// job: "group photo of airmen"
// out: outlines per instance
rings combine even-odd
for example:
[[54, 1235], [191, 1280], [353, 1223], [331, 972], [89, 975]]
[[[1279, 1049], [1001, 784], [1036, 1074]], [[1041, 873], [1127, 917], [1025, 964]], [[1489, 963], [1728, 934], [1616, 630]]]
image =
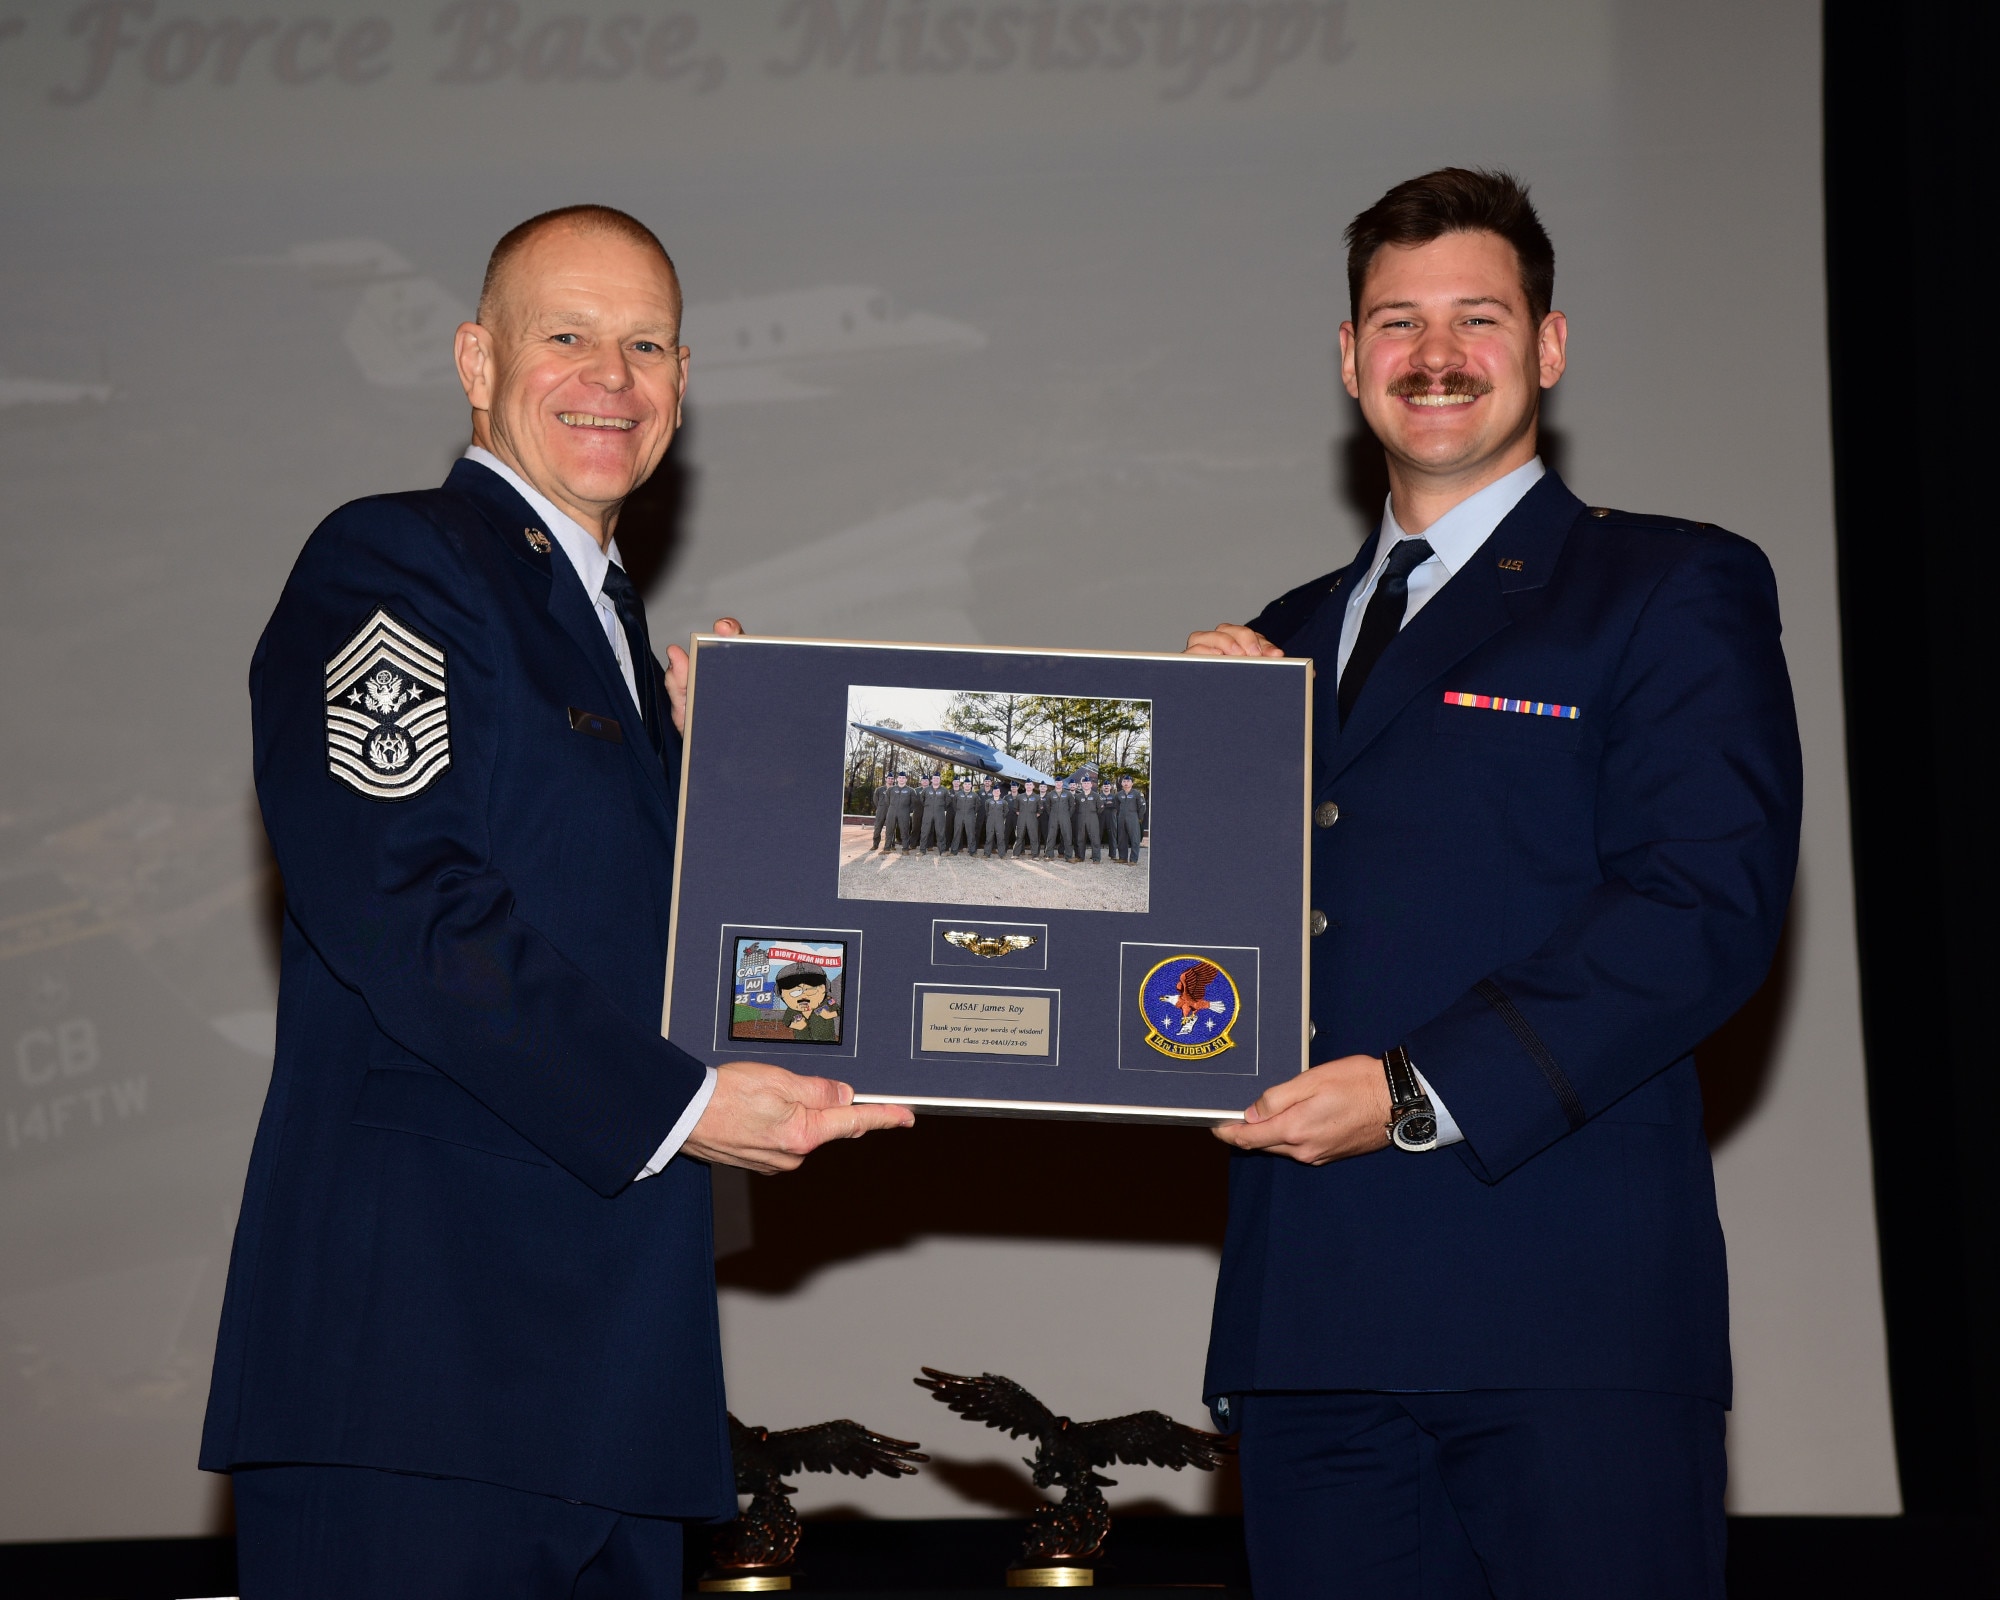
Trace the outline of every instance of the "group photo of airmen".
[[1151, 703], [1144, 700], [857, 685], [849, 688], [842, 796], [840, 897], [1142, 912], [1148, 909], [1152, 821]]
[[906, 855], [1013, 857], [1076, 864], [1085, 862], [1137, 866], [1149, 826], [1148, 792], [1129, 774], [1114, 783], [1087, 776], [1049, 781], [1006, 781], [993, 778], [895, 772], [874, 790], [874, 826], [869, 852], [900, 851]]

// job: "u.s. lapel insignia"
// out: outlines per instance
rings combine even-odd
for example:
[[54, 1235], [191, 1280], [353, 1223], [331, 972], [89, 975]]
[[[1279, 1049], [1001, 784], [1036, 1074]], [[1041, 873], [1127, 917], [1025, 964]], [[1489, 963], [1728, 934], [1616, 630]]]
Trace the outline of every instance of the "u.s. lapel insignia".
[[1180, 1059], [1205, 1059], [1235, 1047], [1230, 1035], [1240, 1013], [1242, 1003], [1233, 977], [1217, 963], [1202, 954], [1176, 955], [1151, 967], [1141, 982], [1137, 1002], [1146, 1027], [1145, 1044], [1161, 1054]]
[[369, 799], [408, 800], [435, 781], [450, 765], [445, 653], [380, 607], [325, 667], [326, 730], [330, 774]]
[[531, 526], [523, 529], [525, 539], [532, 550], [541, 555], [550, 554], [551, 542], [548, 536], [540, 530]]

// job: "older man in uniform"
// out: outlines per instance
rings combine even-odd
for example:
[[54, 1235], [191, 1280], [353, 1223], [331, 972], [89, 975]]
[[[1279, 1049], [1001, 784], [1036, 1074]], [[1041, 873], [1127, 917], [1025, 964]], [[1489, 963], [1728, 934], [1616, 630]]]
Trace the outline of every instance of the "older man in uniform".
[[1539, 399], [1566, 369], [1566, 319], [1551, 307], [1555, 252], [1522, 187], [1506, 175], [1447, 168], [1400, 184], [1351, 223], [1342, 381], [1387, 454], [1390, 493], [1377, 530], [1352, 562], [1273, 601], [1254, 621], [1192, 636], [1196, 652], [1312, 656], [1324, 691], [1315, 697], [1310, 1004], [1319, 1064], [1272, 1087], [1220, 1135], [1238, 1148], [1205, 1389], [1217, 1414], [1238, 1427], [1252, 1576], [1260, 1600], [1534, 1597], [1538, 1600], [1721, 1600], [1724, 1580], [1724, 1413], [1730, 1390], [1725, 1262], [1693, 1053], [1763, 981], [1787, 911], [1800, 828], [1800, 758], [1771, 567], [1753, 544], [1707, 524], [1586, 507], [1538, 458]]
[[680, 286], [658, 239], [623, 213], [586, 206], [543, 215], [510, 232], [493, 252], [477, 318], [455, 335], [475, 441], [440, 489], [359, 500], [336, 511], [306, 543], [251, 664], [256, 789], [285, 888], [276, 1060], [239, 1215], [200, 1462], [233, 1475], [240, 1591], [247, 1600], [678, 1596], [681, 1522], [734, 1513], [712, 1269], [709, 1162], [781, 1171], [819, 1143], [903, 1121], [854, 1104], [844, 1085], [743, 1061], [710, 1068], [659, 1035], [687, 656], [675, 648], [664, 676], [614, 535], [623, 502], [657, 466], [680, 418], [689, 352], [678, 345]]

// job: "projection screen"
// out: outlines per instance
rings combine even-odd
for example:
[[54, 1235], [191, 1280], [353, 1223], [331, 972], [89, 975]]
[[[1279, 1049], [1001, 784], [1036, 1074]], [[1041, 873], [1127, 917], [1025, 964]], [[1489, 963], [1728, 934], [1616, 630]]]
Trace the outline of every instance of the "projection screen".
[[[1731, 1423], [1732, 1506], [1752, 1513], [1896, 1510], [1858, 1030], [1829, 479], [1819, 176], [1818, 7], [1807, 0], [1360, 0], [1302, 3], [877, 0], [481, 0], [343, 7], [276, 0], [1, 0], [0, 460], [7, 489], [0, 875], [0, 1540], [171, 1535], [217, 1527], [223, 1491], [192, 1467], [235, 1208], [273, 1046], [275, 883], [251, 790], [245, 668], [291, 561], [316, 520], [350, 496], [438, 482], [467, 434], [448, 351], [494, 238], [533, 211], [589, 198], [629, 208], [661, 231], [684, 273], [693, 374], [687, 426], [659, 492], [674, 534], [648, 593], [655, 638], [674, 639], [730, 611], [756, 632], [1158, 650], [1346, 560], [1379, 508], [1355, 414], [1336, 384], [1344, 221], [1396, 179], [1448, 162], [1507, 166], [1528, 180], [1556, 241], [1572, 368], [1551, 404], [1552, 455], [1586, 500], [1721, 522], [1760, 542], [1778, 568], [1810, 791], [1801, 881], [1780, 969], [1726, 1047], [1747, 1063], [1718, 1124], [1717, 1171], [1731, 1254], [1739, 1402]], [[1104, 1410], [1159, 1404], [1194, 1422], [1215, 1255], [1205, 1246], [936, 1236], [839, 1263], [783, 1290], [725, 1290], [725, 1352], [736, 1409], [779, 1425], [853, 1414], [890, 1433], [930, 1439], [940, 1423], [908, 1379], [919, 1362], [1002, 1370]], [[898, 1487], [809, 1485], [800, 1502], [898, 1516], [977, 1515], [995, 1507], [935, 1472]], [[1134, 1470], [1118, 1494], [1188, 1511], [1213, 1504], [1204, 1483]]]

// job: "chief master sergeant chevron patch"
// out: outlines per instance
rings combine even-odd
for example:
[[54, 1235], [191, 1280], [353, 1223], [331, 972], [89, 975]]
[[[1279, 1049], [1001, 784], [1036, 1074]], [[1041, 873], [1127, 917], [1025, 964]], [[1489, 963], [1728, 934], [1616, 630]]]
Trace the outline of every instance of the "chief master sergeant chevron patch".
[[450, 767], [445, 654], [380, 607], [354, 637], [325, 666], [328, 767], [334, 777], [370, 799], [400, 800], [416, 795]]

